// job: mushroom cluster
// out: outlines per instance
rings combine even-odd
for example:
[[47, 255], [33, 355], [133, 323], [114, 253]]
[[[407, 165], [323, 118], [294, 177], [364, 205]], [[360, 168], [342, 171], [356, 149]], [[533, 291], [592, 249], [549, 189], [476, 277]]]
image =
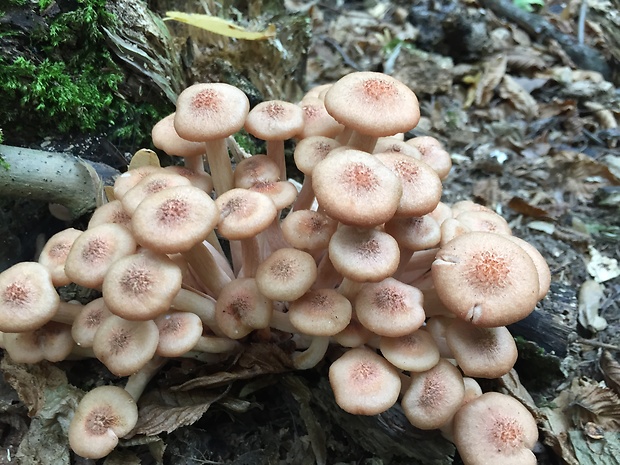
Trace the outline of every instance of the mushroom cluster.
[[[411, 424], [422, 429], [441, 429], [457, 446], [466, 464], [501, 463], [536, 463], [532, 451], [537, 426], [528, 411], [510, 396], [482, 392], [474, 378], [496, 378], [510, 371], [518, 357], [515, 343], [505, 326], [526, 317], [548, 290], [551, 275], [543, 257], [530, 244], [513, 236], [506, 221], [490, 209], [465, 200], [450, 206], [441, 202], [442, 184], [451, 169], [450, 156], [436, 139], [418, 136], [404, 142], [403, 134], [416, 126], [420, 117], [417, 97], [408, 87], [388, 75], [361, 71], [311, 91], [297, 104], [279, 101], [265, 102], [251, 109], [243, 91], [221, 83], [194, 84], [179, 95], [176, 112], [153, 126], [153, 144], [170, 155], [182, 157], [185, 166], [160, 167], [147, 156], [135, 156], [128, 171], [117, 179], [107, 202], [95, 211], [86, 230], [67, 229], [50, 238], [36, 263], [20, 263], [0, 274], [0, 328], [4, 350], [17, 362], [59, 361], [73, 353], [96, 357], [115, 375], [128, 378], [125, 388], [102, 386], [83, 398], [71, 424], [69, 439], [74, 452], [91, 459], [106, 456], [137, 421], [136, 404], [144, 387], [166, 358], [238, 352], [257, 330], [263, 339], [284, 332], [295, 342], [292, 368], [309, 370], [323, 360], [330, 344], [339, 346], [342, 354], [329, 368], [329, 379], [339, 406], [352, 414], [375, 415], [400, 402]], [[232, 166], [226, 139], [242, 128], [268, 143], [266, 153], [247, 157]], [[101, 292], [102, 297], [86, 305], [60, 301], [56, 288], [72, 282]], [[287, 179], [283, 141], [295, 138], [294, 161], [305, 177], [299, 189]]]

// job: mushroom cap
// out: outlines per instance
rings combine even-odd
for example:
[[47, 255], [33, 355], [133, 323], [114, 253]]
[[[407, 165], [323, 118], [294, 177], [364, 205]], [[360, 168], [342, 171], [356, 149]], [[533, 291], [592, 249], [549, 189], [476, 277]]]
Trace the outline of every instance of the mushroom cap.
[[345, 224], [366, 227], [382, 224], [392, 218], [397, 210], [403, 190], [400, 180], [389, 168], [384, 165], [374, 156], [362, 151], [351, 149], [345, 149], [331, 154], [315, 166], [312, 175], [312, 186], [317, 200], [321, 208], [331, 217]]
[[286, 241], [292, 246], [298, 249], [309, 250], [313, 251], [327, 248], [330, 240], [337, 227], [337, 222], [323, 213], [310, 210], [297, 210], [288, 214], [281, 223], [281, 230]]
[[70, 423], [68, 435], [71, 448], [77, 455], [85, 458], [96, 459], [105, 457], [114, 449], [118, 442], [118, 438], [127, 435], [136, 425], [138, 418], [138, 410], [135, 402], [129, 393], [120, 387], [112, 386], [101, 386], [91, 390], [81, 400]]
[[298, 142], [293, 153], [295, 164], [300, 171], [306, 175], [311, 175], [317, 163], [325, 159], [332, 150], [342, 145], [339, 142], [331, 138], [323, 136], [311, 136], [305, 138]]
[[298, 134], [303, 128], [304, 122], [303, 110], [298, 106], [292, 103], [280, 100], [263, 101], [251, 109], [246, 118], [244, 126], [247, 132], [260, 139], [265, 140], [284, 140], [292, 138]]
[[147, 197], [166, 189], [177, 186], [184, 186], [191, 185], [189, 179], [173, 172], [167, 171], [162, 169], [148, 175], [141, 179], [137, 184], [127, 191], [121, 200], [124, 210], [131, 216], [139, 204]]
[[421, 291], [414, 287], [403, 283], [389, 276], [380, 282], [364, 284], [356, 296], [354, 305], [357, 318], [363, 325], [374, 333], [381, 336], [394, 337], [404, 336], [413, 332], [423, 325], [425, 318], [425, 314], [422, 306], [423, 296]]
[[131, 222], [131, 216], [124, 209], [121, 200], [113, 200], [98, 207], [93, 213], [88, 224], [88, 229], [90, 229], [101, 224], [108, 223], [115, 223], [130, 228]]
[[317, 97], [305, 97], [300, 104], [303, 114], [304, 123], [303, 128], [299, 135], [299, 139], [303, 139], [314, 136], [335, 137], [339, 135], [345, 127], [337, 121], [328, 113], [323, 100]]
[[402, 248], [414, 251], [419, 251], [429, 249], [435, 247], [440, 243], [441, 237], [441, 232], [440, 227], [436, 220], [430, 215], [424, 215], [420, 217], [398, 218], [396, 217], [385, 223], [384, 228], [386, 232], [394, 237]]
[[381, 73], [371, 72], [355, 72], [347, 75], [338, 80], [327, 92], [324, 99], [325, 106], [329, 114], [340, 123], [361, 133], [376, 137], [389, 136], [402, 132], [407, 132], [416, 126], [420, 118], [419, 104], [416, 95], [405, 84], [390, 76]]
[[413, 157], [400, 153], [384, 153], [375, 153], [376, 158], [398, 176], [402, 185], [402, 193], [395, 216], [402, 217], [422, 216], [431, 212], [436, 208], [441, 198], [442, 190], [441, 181], [436, 173], [425, 163]]
[[49, 270], [54, 286], [59, 287], [69, 284], [72, 281], [66, 275], [64, 267], [67, 256], [75, 239], [81, 235], [82, 231], [72, 228], [68, 228], [55, 234], [47, 241], [38, 258], [38, 262], [43, 265]]
[[239, 188], [235, 188], [221, 194], [215, 201], [220, 211], [219, 220], [217, 224], [218, 232], [224, 237], [230, 240], [236, 240], [247, 239], [255, 236], [260, 232], [264, 230], [273, 222], [277, 215], [277, 210], [274, 204], [269, 197], [264, 194], [257, 192]]
[[447, 360], [441, 359], [432, 369], [419, 373], [411, 373], [411, 383], [403, 395], [401, 403], [404, 413], [411, 424], [421, 429], [436, 429], [450, 421], [462, 404], [465, 392], [463, 378], [459, 370]]
[[149, 361], [153, 358], [158, 344], [159, 331], [154, 321], [132, 321], [126, 320], [116, 315], [111, 315], [102, 322], [95, 335], [93, 349], [96, 357], [116, 376], [128, 376], [138, 371]]
[[273, 310], [271, 301], [259, 292], [255, 278], [237, 278], [224, 286], [221, 291], [216, 302], [215, 311], [215, 318], [219, 329], [228, 337], [232, 339], [239, 339], [247, 335], [255, 329], [268, 328]]
[[536, 267], [527, 253], [518, 245], [503, 235], [484, 232], [470, 232], [456, 237], [441, 248], [438, 252], [432, 266], [432, 275], [437, 294], [444, 305], [458, 317], [479, 326], [492, 327], [509, 325], [524, 318], [532, 312], [538, 300], [539, 290], [539, 280]]
[[102, 288], [104, 301], [108, 309], [113, 313], [125, 319], [143, 321], [155, 318], [169, 309], [175, 296], [181, 288], [182, 278], [182, 271], [172, 260], [165, 255], [147, 250], [143, 250], [139, 253], [124, 257], [116, 261], [109, 269], [104, 279]]
[[200, 142], [195, 142], [186, 140], [180, 137], [174, 127], [175, 112], [162, 119], [154, 125], [151, 133], [153, 145], [157, 148], [164, 151], [167, 155], [182, 157], [191, 157], [204, 155], [206, 151], [204, 143]]
[[85, 231], [76, 238], [66, 259], [65, 266], [65, 272], [72, 282], [89, 288], [98, 289], [102, 285], [104, 277], [112, 263], [124, 256], [134, 253], [137, 245], [135, 240], [131, 233], [126, 227], [113, 223], [104, 223]]
[[92, 346], [96, 332], [103, 321], [112, 314], [106, 306], [102, 296], [86, 304], [82, 309], [75, 319], [72, 326], [71, 333], [75, 343], [79, 346], [88, 348]]
[[156, 352], [159, 355], [165, 357], [178, 357], [188, 352], [194, 348], [202, 336], [203, 329], [203, 325], [199, 316], [190, 312], [175, 311], [163, 314], [154, 319], [159, 331], [159, 340]]
[[475, 326], [465, 321], [457, 319], [446, 328], [446, 341], [459, 367], [466, 376], [492, 379], [501, 377], [512, 369], [518, 357], [518, 353], [515, 341], [507, 328], [503, 326], [491, 328], [484, 328]]
[[417, 372], [421, 372], [429, 370], [439, 362], [440, 358], [439, 350], [432, 336], [421, 328], [413, 332], [404, 336], [396, 337], [381, 337], [379, 347], [383, 356], [396, 367], [406, 371]]
[[317, 277], [317, 266], [312, 256], [306, 252], [291, 248], [283, 248], [275, 251], [258, 266], [256, 273], [256, 283], [260, 292], [269, 299], [280, 301], [292, 301], [298, 299], [308, 291]]
[[192, 185], [204, 191], [209, 194], [213, 189], [213, 181], [210, 174], [200, 170], [196, 171], [184, 166], [170, 165], [163, 168], [165, 172], [171, 172], [179, 175], [189, 180]]
[[53, 362], [58, 362], [64, 360], [71, 352], [75, 344], [71, 334], [71, 326], [61, 323], [51, 321], [33, 331], [17, 333], [8, 333], [4, 334], [4, 342], [6, 351], [14, 362], [31, 364], [46, 360]]
[[532, 450], [538, 438], [538, 431], [535, 419], [527, 409], [517, 400], [509, 396], [495, 392], [488, 392], [470, 401], [459, 409], [454, 418], [454, 442], [461, 457], [466, 465], [486, 465], [493, 464], [514, 465], [534, 465], [538, 462]]
[[396, 403], [400, 392], [401, 382], [398, 372], [389, 362], [374, 352], [364, 347], [359, 347], [347, 351], [329, 367], [329, 379], [337, 404], [346, 412], [356, 415], [374, 415], [384, 412]]
[[121, 200], [125, 193], [139, 182], [143, 178], [152, 173], [160, 171], [160, 167], [152, 165], [144, 165], [131, 169], [130, 169], [116, 178], [113, 189], [114, 199]]
[[442, 144], [436, 139], [430, 136], [419, 136], [408, 140], [406, 143], [415, 148], [420, 152], [422, 161], [431, 166], [441, 179], [444, 180], [450, 172], [452, 165], [451, 155], [444, 149]]
[[195, 245], [203, 241], [214, 228], [218, 219], [218, 210], [214, 202], [208, 194], [196, 187], [189, 185], [174, 187], [160, 191], [145, 198], [136, 209], [132, 217], [132, 229], [139, 244], [152, 250], [162, 253], [174, 253], [188, 251]]
[[545, 297], [550, 288], [551, 278], [551, 273], [548, 265], [545, 259], [537, 249], [530, 243], [516, 236], [506, 236], [511, 240], [523, 248], [535, 264], [538, 273], [539, 281], [539, 294], [538, 296], [539, 300]]
[[412, 157], [421, 161], [422, 155], [416, 148], [411, 145], [406, 143], [401, 139], [394, 137], [380, 137], [377, 141], [373, 150], [373, 154], [384, 153], [395, 153]]
[[261, 193], [269, 197], [274, 204], [277, 210], [281, 210], [291, 205], [295, 200], [298, 194], [298, 192], [294, 184], [288, 181], [259, 181], [248, 188], [252, 191]]
[[266, 155], [258, 154], [246, 158], [238, 163], [233, 173], [234, 183], [235, 187], [247, 189], [258, 182], [274, 182], [280, 180], [280, 171], [277, 163]]
[[506, 220], [500, 215], [492, 211], [465, 211], [454, 217], [467, 228], [472, 231], [490, 232], [498, 234], [512, 235], [512, 231]]
[[352, 313], [352, 306], [348, 299], [334, 289], [318, 289], [309, 291], [301, 297], [290, 303], [288, 314], [292, 325], [301, 333], [313, 336], [332, 336], [344, 330], [350, 322]]
[[365, 229], [346, 226], [340, 226], [332, 236], [329, 245], [329, 257], [335, 269], [343, 276], [357, 282], [378, 282], [392, 275], [398, 267], [400, 256], [400, 251], [396, 240], [387, 233], [374, 229]]
[[50, 273], [46, 267], [36, 262], [20, 262], [0, 273], [0, 331], [15, 333], [35, 330], [50, 320], [56, 312], [60, 303], [60, 298], [54, 287]]
[[203, 83], [192, 85], [180, 93], [177, 99], [174, 121], [174, 127], [180, 137], [186, 140], [198, 142], [224, 138], [236, 132], [242, 128], [249, 110], [249, 102], [247, 97], [239, 88], [223, 83]]

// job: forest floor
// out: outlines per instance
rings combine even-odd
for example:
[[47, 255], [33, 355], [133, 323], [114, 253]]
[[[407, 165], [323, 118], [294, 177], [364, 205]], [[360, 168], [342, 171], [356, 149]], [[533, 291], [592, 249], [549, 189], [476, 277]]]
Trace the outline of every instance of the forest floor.
[[[305, 12], [311, 17], [311, 40], [305, 72], [307, 87], [334, 81], [352, 70], [385, 71], [413, 88], [421, 102], [422, 122], [409, 136], [430, 135], [440, 140], [451, 154], [454, 167], [444, 183], [444, 201], [448, 203], [469, 199], [490, 207], [508, 220], [515, 234], [536, 246], [547, 260], [552, 273], [551, 290], [530, 318], [510, 329], [518, 337], [521, 356], [514, 375], [489, 386], [516, 395], [535, 414], [541, 431], [537, 453], [540, 464], [617, 464], [620, 456], [620, 266], [620, 133], [618, 126], [620, 111], [618, 44], [607, 40], [605, 16], [613, 16], [612, 2], [595, 2], [588, 12], [580, 11], [581, 1], [549, 2], [533, 13], [502, 8], [506, 2], [443, 1], [391, 2], [308, 2], [292, 0], [285, 3], [291, 14]], [[386, 416], [361, 420], [342, 413], [335, 407], [325, 377], [325, 365], [306, 374], [269, 374], [254, 378], [250, 369], [234, 378], [249, 380], [191, 402], [200, 420], [148, 441], [133, 440], [139, 447], [121, 449], [105, 463], [152, 463], [158, 458], [170, 464], [373, 464], [460, 463], [452, 448], [434, 433], [413, 432], [397, 409]], [[14, 391], [4, 384], [0, 398], [3, 454], [0, 463], [8, 463], [25, 437], [33, 449], [42, 441], [49, 446], [48, 457], [22, 455], [18, 463], [69, 463], [60, 439], [51, 439], [60, 410], [36, 421], [37, 435]], [[2, 367], [7, 378], [45, 379], [49, 387], [57, 377], [67, 376], [70, 383], [79, 377], [106, 378], [97, 365], [66, 362], [59, 369], [46, 365], [26, 374], [5, 360]], [[172, 385], [176, 375], [188, 372], [183, 364], [173, 364], [155, 383]], [[420, 460], [424, 437], [432, 444], [434, 460]], [[266, 373], [280, 362], [273, 355]], [[70, 463], [93, 463], [72, 456]], [[204, 382], [213, 388], [225, 380]], [[41, 396], [41, 389], [29, 393]]]

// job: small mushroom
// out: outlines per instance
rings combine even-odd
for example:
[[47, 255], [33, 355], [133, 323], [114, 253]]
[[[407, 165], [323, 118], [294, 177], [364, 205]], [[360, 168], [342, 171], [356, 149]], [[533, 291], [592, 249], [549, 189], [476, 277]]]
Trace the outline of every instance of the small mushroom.
[[401, 380], [397, 370], [382, 357], [369, 349], [364, 347], [359, 347], [347, 351], [329, 367], [329, 379], [337, 404], [346, 412], [357, 415], [376, 415], [387, 410], [397, 401], [401, 386]]
[[136, 425], [138, 418], [138, 411], [136, 403], [130, 394], [122, 388], [114, 386], [101, 386], [91, 390], [81, 400], [70, 423], [68, 436], [71, 449], [79, 456], [90, 459], [96, 459], [105, 457], [116, 447], [119, 438], [128, 434]]
[[487, 392], [469, 402], [458, 410], [454, 418], [453, 432], [455, 445], [465, 465], [489, 465], [493, 464], [512, 465], [534, 465], [538, 462], [532, 451], [538, 437], [538, 431], [536, 422], [530, 412], [518, 401], [510, 396], [494, 392]]

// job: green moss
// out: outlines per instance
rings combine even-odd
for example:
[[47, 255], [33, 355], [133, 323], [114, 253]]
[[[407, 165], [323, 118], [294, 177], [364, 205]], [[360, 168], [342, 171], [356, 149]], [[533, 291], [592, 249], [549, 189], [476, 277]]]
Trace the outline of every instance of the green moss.
[[[9, 37], [19, 45], [14, 53], [0, 55], [0, 93], [8, 97], [0, 111], [0, 123], [9, 138], [15, 134], [26, 134], [36, 137], [52, 136], [64, 133], [77, 132], [85, 133], [106, 132], [116, 139], [124, 139], [140, 144], [147, 140], [152, 122], [170, 109], [158, 109], [151, 103], [137, 103], [122, 97], [121, 87], [126, 79], [125, 73], [113, 59], [109, 52], [101, 27], [111, 27], [115, 18], [105, 10], [105, 0], [77, 0], [70, 11], [59, 12], [50, 18], [41, 12], [51, 5], [49, 0], [39, 0], [38, 6], [33, 6], [38, 21], [34, 21], [27, 36], [8, 21], [0, 27], [0, 36]], [[12, 12], [26, 9], [30, 6], [16, 7]]]

